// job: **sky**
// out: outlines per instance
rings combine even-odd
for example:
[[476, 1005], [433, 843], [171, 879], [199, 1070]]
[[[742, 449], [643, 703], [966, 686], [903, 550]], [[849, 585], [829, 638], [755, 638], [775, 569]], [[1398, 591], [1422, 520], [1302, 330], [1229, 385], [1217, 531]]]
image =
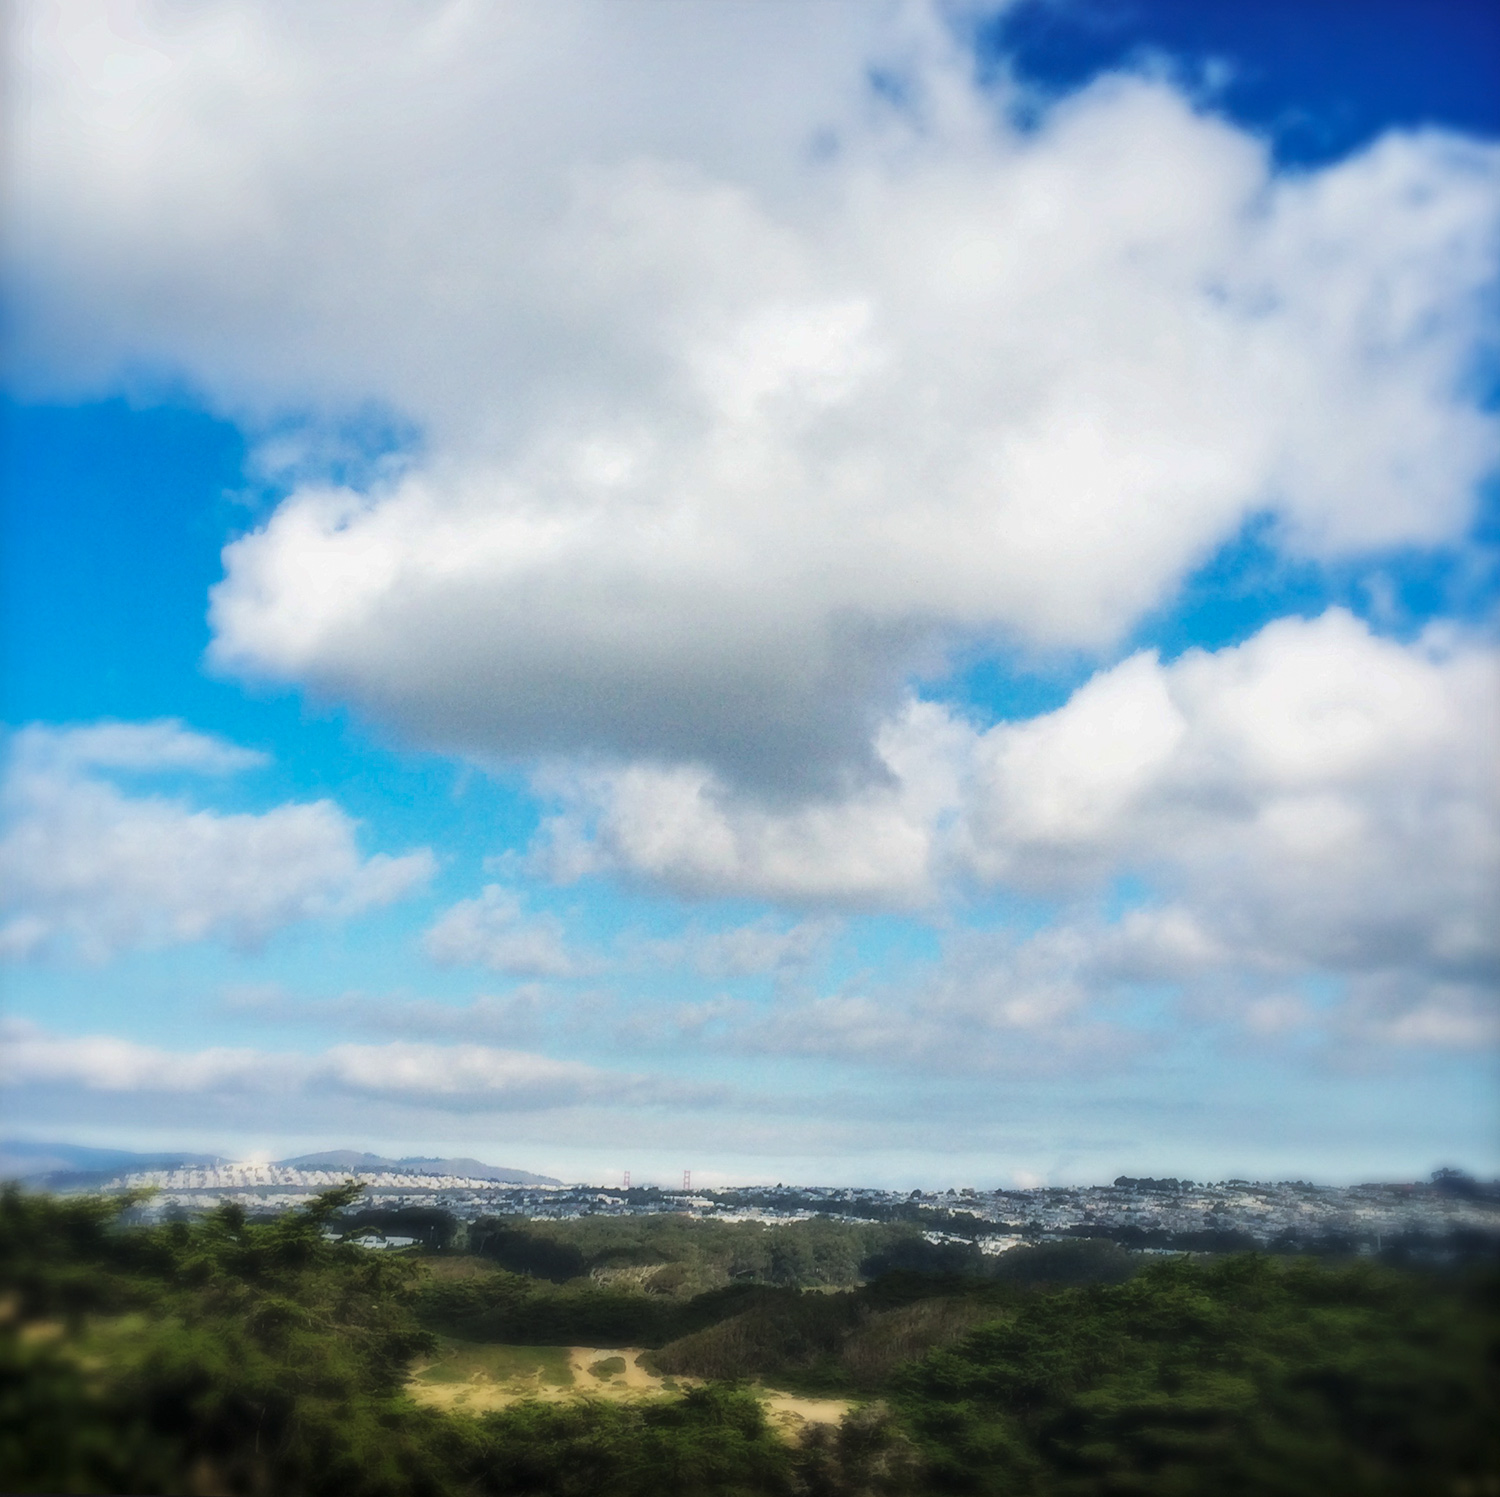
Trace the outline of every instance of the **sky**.
[[1341, 1181], [1500, 1169], [1500, 779], [1500, 299], [1500, 13], [1476, 1], [1019, 0], [1008, 5], [765, 0], [19, 2], [11, 11], [3, 240], [3, 1034], [0, 1124], [10, 1137], [278, 1158], [326, 1147], [472, 1156], [570, 1179], [998, 1187], [1159, 1175]]

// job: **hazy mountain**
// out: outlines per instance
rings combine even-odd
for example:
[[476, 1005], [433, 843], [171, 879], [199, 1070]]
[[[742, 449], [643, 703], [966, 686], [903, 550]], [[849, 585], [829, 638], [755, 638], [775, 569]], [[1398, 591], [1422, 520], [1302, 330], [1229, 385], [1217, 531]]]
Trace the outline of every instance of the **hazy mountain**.
[[97, 1176], [101, 1178], [140, 1170], [206, 1166], [227, 1162], [224, 1156], [178, 1152], [150, 1153], [72, 1145], [63, 1143], [8, 1140], [0, 1142], [0, 1178], [55, 1183], [86, 1183], [81, 1177]]
[[457, 1176], [489, 1180], [499, 1183], [525, 1185], [561, 1185], [559, 1180], [518, 1169], [492, 1166], [471, 1158], [406, 1157], [394, 1159], [352, 1150], [334, 1150], [277, 1161], [278, 1165], [291, 1168], [360, 1172], [386, 1171], [428, 1175]]
[[[211, 1166], [233, 1162], [230, 1157], [180, 1152], [147, 1153], [46, 1142], [0, 1141], [0, 1179], [14, 1179], [49, 1185], [84, 1185], [104, 1181], [116, 1175], [139, 1171]], [[394, 1159], [353, 1150], [335, 1150], [276, 1161], [281, 1167], [350, 1172], [399, 1172], [426, 1175], [459, 1176], [515, 1185], [560, 1185], [561, 1181], [518, 1169], [493, 1166], [471, 1158], [410, 1157]]]

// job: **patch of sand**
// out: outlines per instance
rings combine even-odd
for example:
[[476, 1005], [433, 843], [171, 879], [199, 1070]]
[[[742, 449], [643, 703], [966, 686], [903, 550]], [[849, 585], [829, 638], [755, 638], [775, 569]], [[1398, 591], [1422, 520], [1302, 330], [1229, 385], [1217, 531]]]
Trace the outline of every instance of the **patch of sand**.
[[756, 1393], [766, 1410], [769, 1420], [785, 1437], [792, 1438], [807, 1424], [837, 1424], [855, 1407], [851, 1401], [835, 1399], [814, 1399], [770, 1389], [756, 1388]]
[[[575, 1378], [575, 1388], [594, 1394], [623, 1398], [669, 1393], [697, 1384], [701, 1380], [665, 1377], [648, 1369], [650, 1353], [638, 1348], [605, 1348], [571, 1347], [569, 1351]], [[610, 1364], [606, 1375], [595, 1374], [595, 1367], [605, 1372], [602, 1364]], [[623, 1362], [623, 1369], [616, 1369], [613, 1364]]]
[[536, 1391], [521, 1393], [476, 1379], [467, 1383], [456, 1385], [431, 1386], [408, 1383], [407, 1392], [419, 1403], [449, 1412], [483, 1413], [501, 1409], [527, 1397], [537, 1398], [546, 1396]]
[[649, 1369], [649, 1353], [635, 1347], [585, 1347], [551, 1348], [477, 1345], [444, 1338], [438, 1358], [415, 1367], [406, 1388], [416, 1401], [435, 1407], [480, 1412], [501, 1408], [526, 1399], [557, 1403], [584, 1397], [623, 1401], [676, 1394], [698, 1383], [698, 1379], [665, 1377]]
[[[620, 1402], [676, 1396], [703, 1382], [700, 1378], [664, 1376], [652, 1370], [650, 1352], [634, 1347], [524, 1347], [474, 1344], [443, 1338], [438, 1357], [415, 1368], [406, 1389], [417, 1402], [449, 1411], [480, 1413], [504, 1408], [524, 1400], [560, 1403], [586, 1397]], [[775, 1430], [790, 1441], [808, 1424], [836, 1424], [855, 1406], [848, 1400], [805, 1397], [759, 1386], [753, 1388]]]

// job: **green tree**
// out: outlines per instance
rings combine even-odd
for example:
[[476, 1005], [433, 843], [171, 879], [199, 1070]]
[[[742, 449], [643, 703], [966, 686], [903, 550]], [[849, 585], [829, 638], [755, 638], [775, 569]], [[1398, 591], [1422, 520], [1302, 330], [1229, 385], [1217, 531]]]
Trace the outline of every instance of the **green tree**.
[[1493, 1282], [1461, 1294], [1429, 1282], [1359, 1266], [1330, 1271], [1299, 1260], [1286, 1265], [1252, 1253], [1205, 1264], [1176, 1259], [1149, 1269], [1130, 1283], [1026, 1296], [1010, 1314], [910, 1368], [898, 1380], [898, 1400], [941, 1490], [991, 1494], [1117, 1494], [1270, 1497], [1442, 1493], [1500, 1472], [1495, 1426], [1497, 1347]]

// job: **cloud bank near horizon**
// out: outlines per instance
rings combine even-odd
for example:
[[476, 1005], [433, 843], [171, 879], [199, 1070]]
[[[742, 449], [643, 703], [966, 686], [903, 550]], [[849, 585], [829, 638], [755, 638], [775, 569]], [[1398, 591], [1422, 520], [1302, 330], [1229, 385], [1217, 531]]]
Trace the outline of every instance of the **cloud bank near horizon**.
[[285, 1103], [324, 1096], [330, 1089], [347, 1097], [454, 1112], [522, 1110], [532, 1112], [587, 1103], [608, 1103], [624, 1107], [714, 1102], [724, 1091], [624, 1073], [521, 1051], [468, 1044], [445, 1045], [397, 1040], [378, 1045], [344, 1044], [311, 1054], [219, 1046], [201, 1051], [172, 1051], [111, 1035], [57, 1036], [25, 1020], [3, 1020], [3, 1080], [11, 1088], [58, 1087], [96, 1093], [213, 1097], [248, 1096]]

